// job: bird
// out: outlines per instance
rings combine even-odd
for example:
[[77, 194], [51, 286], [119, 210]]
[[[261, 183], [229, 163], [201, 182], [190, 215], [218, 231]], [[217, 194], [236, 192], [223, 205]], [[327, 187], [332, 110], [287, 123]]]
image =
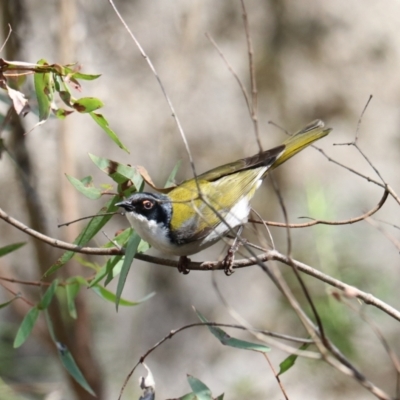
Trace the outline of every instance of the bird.
[[[331, 129], [326, 127], [321, 120], [315, 120], [276, 147], [259, 153], [212, 169], [193, 178], [184, 181], [165, 194], [161, 193], [137, 192], [115, 205], [123, 208], [126, 216], [132, 227], [142, 239], [161, 252], [170, 255], [179, 256], [178, 271], [186, 273], [190, 272], [186, 267], [190, 261], [187, 256], [197, 253], [209, 247], [230, 233], [237, 227], [241, 228], [247, 221], [251, 208], [250, 201], [268, 173], [314, 142], [328, 135]], [[233, 272], [231, 259], [227, 256], [224, 266], [225, 273], [229, 275]]]

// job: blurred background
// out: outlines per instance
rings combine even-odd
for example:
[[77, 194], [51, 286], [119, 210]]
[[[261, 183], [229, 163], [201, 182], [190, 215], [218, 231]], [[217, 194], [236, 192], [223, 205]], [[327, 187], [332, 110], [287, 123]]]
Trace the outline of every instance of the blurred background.
[[[177, 181], [192, 176], [183, 142], [156, 79], [106, 0], [1, 1], [2, 44], [11, 23], [13, 30], [10, 41], [0, 56], [5, 59], [32, 62], [44, 58], [50, 63], [80, 63], [83, 72], [103, 74], [97, 81], [84, 82], [82, 95], [101, 98], [106, 105], [101, 111], [131, 153], [127, 154], [115, 146], [89, 116], [72, 114], [64, 122], [53, 119], [24, 136], [38, 120], [33, 113], [0, 134], [9, 151], [0, 158], [0, 207], [15, 218], [51, 236], [72, 242], [84, 225], [77, 224], [58, 229], [56, 224], [97, 212], [108, 198], [92, 201], [77, 193], [67, 181], [64, 173], [80, 178], [92, 174], [96, 185], [112, 182], [91, 163], [88, 152], [127, 164], [144, 166], [158, 186], [162, 186], [178, 160], [183, 160]], [[285, 139], [285, 133], [268, 122], [272, 121], [292, 133], [318, 117], [334, 130], [317, 144], [331, 157], [368, 176], [379, 179], [354, 147], [332, 145], [354, 140], [357, 123], [370, 94], [374, 95], [360, 126], [359, 145], [394, 190], [400, 191], [398, 174], [400, 111], [400, 3], [396, 1], [255, 0], [246, 2], [253, 47], [258, 90], [260, 138], [264, 148], [276, 146]], [[256, 328], [305, 337], [306, 333], [295, 314], [267, 276], [257, 266], [239, 270], [229, 278], [221, 272], [193, 272], [184, 276], [171, 268], [134, 261], [122, 297], [134, 301], [153, 291], [157, 295], [139, 306], [116, 308], [85, 289], [78, 298], [79, 319], [75, 321], [67, 316], [62, 295], [53, 314], [60, 331], [100, 399], [116, 399], [125, 377], [144, 352], [172, 330], [197, 321], [192, 305], [212, 321], [235, 323], [213, 287], [214, 278], [229, 305]], [[114, 2], [154, 64], [182, 123], [198, 172], [256, 153], [258, 149], [249, 112], [238, 84], [205, 34], [214, 39], [250, 93], [249, 64], [240, 2], [200, 0], [185, 1], [137, 0]], [[176, 398], [190, 391], [185, 374], [192, 374], [207, 384], [215, 396], [225, 391], [227, 399], [279, 399], [284, 398], [269, 366], [260, 354], [223, 347], [204, 327], [187, 330], [163, 344], [146, 360], [155, 377], [157, 398]], [[291, 231], [293, 257], [334, 277], [369, 292], [399, 309], [399, 251], [382, 232], [363, 221], [354, 225], [313, 227]], [[383, 193], [381, 188], [332, 163], [313, 148], [308, 148], [277, 170], [275, 176], [281, 190], [291, 222], [304, 222], [300, 216], [336, 220], [354, 217], [376, 206]], [[21, 320], [30, 307], [22, 301], [0, 310], [0, 377], [25, 399], [87, 399], [65, 374], [46, 337], [45, 322], [40, 320], [33, 336], [17, 351], [11, 346]], [[346, 306], [335, 301], [328, 286], [307, 276], [306, 282], [331, 340], [376, 384], [394, 396], [396, 380], [395, 370], [371, 327]], [[375, 398], [355, 381], [321, 362], [298, 358], [295, 366], [281, 378], [290, 399], [370, 399]], [[25, 248], [0, 259], [0, 276], [35, 282], [63, 252], [40, 245], [0, 220], [0, 247], [20, 241], [29, 241]], [[267, 220], [283, 221], [282, 211], [270, 183], [266, 181], [253, 200], [254, 208]], [[400, 351], [399, 323], [371, 306], [364, 310], [376, 323], [394, 351]], [[375, 218], [399, 225], [398, 205], [390, 198]], [[37, 302], [39, 288], [3, 281], [5, 287]], [[61, 279], [76, 274], [87, 276], [92, 273], [74, 261], [61, 270]], [[287, 231], [277, 227], [271, 230], [277, 249], [285, 253], [287, 246]], [[146, 372], [141, 370], [131, 378], [123, 398], [139, 398], [138, 378]], [[280, 265], [281, 271], [306, 309], [306, 303], [289, 267]], [[197, 260], [218, 259], [223, 248], [223, 243], [191, 258]], [[116, 215], [104, 230], [110, 236], [127, 225], [126, 219]], [[274, 348], [269, 355], [276, 370], [287, 354]], [[398, 237], [398, 230], [388, 225], [381, 225], [385, 233]], [[0, 289], [0, 302], [10, 300], [10, 290]], [[233, 336], [253, 340], [248, 333], [229, 331]], [[101, 245], [108, 241], [101, 233], [91, 245]], [[35, 102], [31, 83], [27, 82], [26, 92]], [[21, 171], [34, 190], [28, 193]], [[1, 104], [0, 113], [6, 113], [6, 104]], [[104, 264], [104, 257], [90, 259]], [[115, 291], [116, 281], [108, 286]], [[0, 394], [1, 400], [13, 398]], [[249, 238], [256, 238], [249, 228]]]

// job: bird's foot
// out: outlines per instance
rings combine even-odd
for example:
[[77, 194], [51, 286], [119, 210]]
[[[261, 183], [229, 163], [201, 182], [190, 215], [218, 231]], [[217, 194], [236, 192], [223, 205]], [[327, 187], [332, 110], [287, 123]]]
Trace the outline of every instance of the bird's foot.
[[227, 254], [224, 259], [223, 262], [224, 271], [227, 276], [231, 275], [235, 272], [233, 268], [234, 261], [235, 257], [235, 253], [238, 251], [239, 247], [242, 243], [239, 241], [235, 241], [235, 243], [228, 248]]
[[243, 229], [243, 226], [240, 226], [237, 232], [233, 242], [231, 246], [228, 249], [227, 254], [222, 262], [223, 264], [225, 274], [228, 276], [232, 275], [235, 272], [233, 268], [234, 258], [235, 260], [235, 254], [238, 250], [243, 241], [243, 239], [238, 239]]
[[189, 274], [190, 270], [190, 269], [187, 268], [191, 260], [186, 256], [181, 256], [178, 261], [178, 271], [183, 274]]

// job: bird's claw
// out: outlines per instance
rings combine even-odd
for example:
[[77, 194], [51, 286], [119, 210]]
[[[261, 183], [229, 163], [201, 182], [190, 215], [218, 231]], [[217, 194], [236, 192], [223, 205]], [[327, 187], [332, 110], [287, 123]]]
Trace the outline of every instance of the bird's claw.
[[227, 254], [223, 261], [223, 265], [225, 274], [228, 276], [232, 275], [235, 272], [233, 268], [234, 258], [235, 260], [235, 254], [238, 250], [238, 249], [241, 244], [241, 242], [237, 240], [235, 240], [235, 241], [229, 248], [227, 252]]
[[189, 274], [190, 271], [187, 267], [191, 260], [186, 256], [181, 256], [179, 259], [178, 263], [178, 267], [177, 267], [179, 272], [185, 275]]

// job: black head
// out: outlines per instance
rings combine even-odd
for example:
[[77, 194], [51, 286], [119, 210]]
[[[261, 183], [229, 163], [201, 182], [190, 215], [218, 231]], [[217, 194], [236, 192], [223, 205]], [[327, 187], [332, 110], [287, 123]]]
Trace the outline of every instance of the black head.
[[172, 206], [171, 202], [167, 196], [161, 194], [156, 194], [143, 192], [134, 194], [127, 199], [114, 205], [124, 208], [127, 212], [144, 216], [149, 220], [153, 220], [158, 223], [162, 223], [166, 226], [168, 226], [172, 215]]

